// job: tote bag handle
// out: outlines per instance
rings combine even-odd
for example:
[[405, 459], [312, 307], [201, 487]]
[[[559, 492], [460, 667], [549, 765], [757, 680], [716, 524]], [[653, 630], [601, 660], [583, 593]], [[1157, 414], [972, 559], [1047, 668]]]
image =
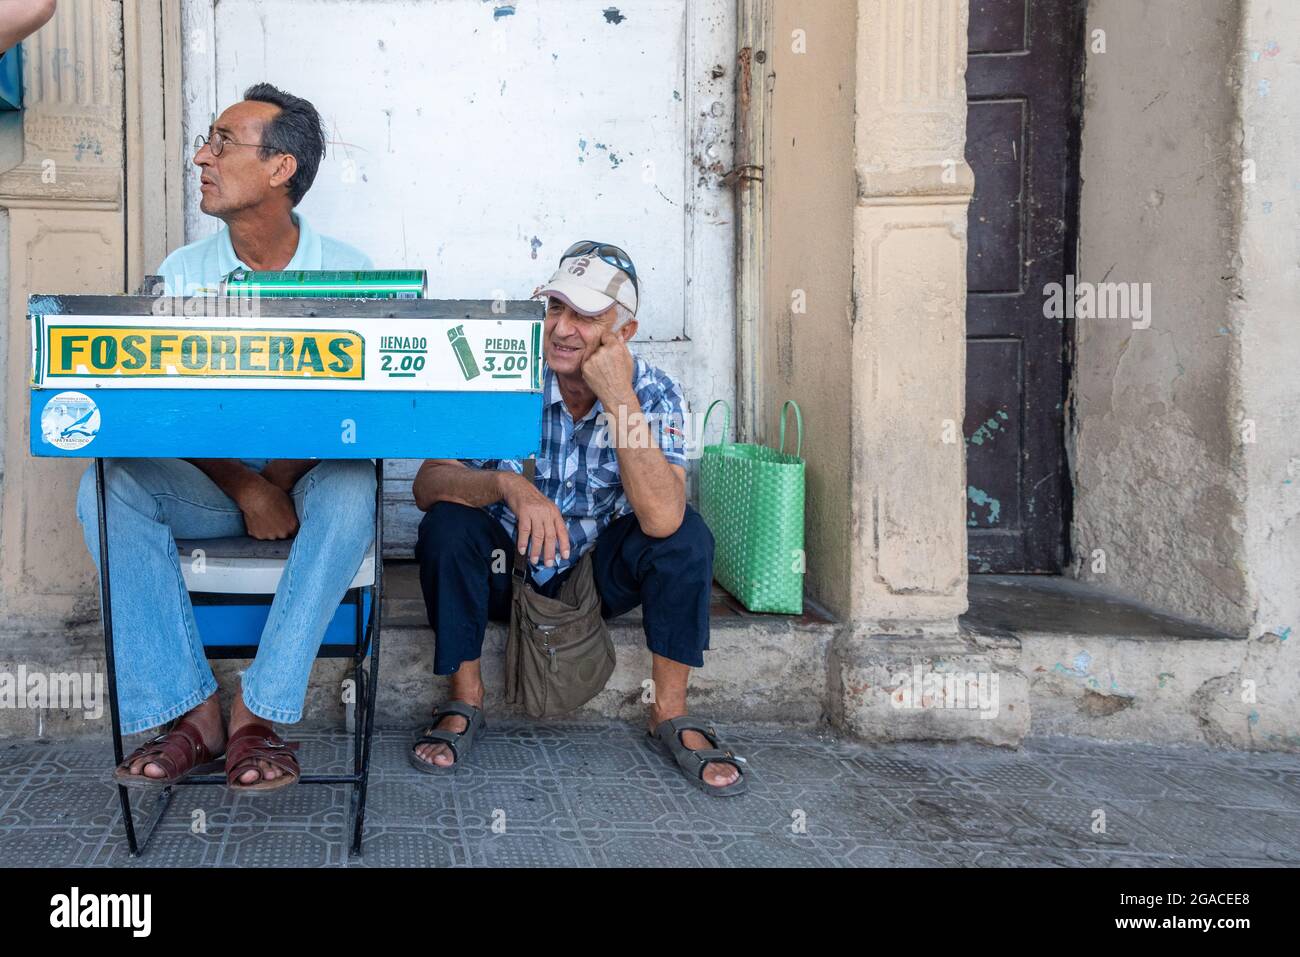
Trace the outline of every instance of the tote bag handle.
[[707, 444], [703, 438], [707, 433], [707, 428], [710, 416], [715, 408], [720, 405], [724, 408], [725, 415], [722, 432], [722, 439], [720, 444], [725, 445], [730, 444], [730, 426], [731, 410], [729, 404], [723, 399], [718, 399], [712, 403], [706, 413], [706, 415], [701, 433], [701, 442]]
[[797, 436], [797, 449], [793, 455], [797, 458], [801, 457], [803, 434], [803, 426], [801, 412], [795, 400], [788, 400], [783, 407], [782, 414], [779, 451], [783, 454], [785, 453], [785, 445], [786, 427], [789, 409], [793, 407], [796, 416]]

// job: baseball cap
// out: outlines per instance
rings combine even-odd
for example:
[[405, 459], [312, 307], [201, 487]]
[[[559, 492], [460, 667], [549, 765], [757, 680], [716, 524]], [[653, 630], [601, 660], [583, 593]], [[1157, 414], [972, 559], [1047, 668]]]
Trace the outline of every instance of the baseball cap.
[[582, 316], [595, 316], [604, 313], [617, 303], [623, 305], [635, 316], [638, 308], [638, 295], [635, 282], [628, 273], [594, 254], [580, 254], [564, 258], [550, 281], [536, 290], [534, 297], [553, 296], [563, 301]]

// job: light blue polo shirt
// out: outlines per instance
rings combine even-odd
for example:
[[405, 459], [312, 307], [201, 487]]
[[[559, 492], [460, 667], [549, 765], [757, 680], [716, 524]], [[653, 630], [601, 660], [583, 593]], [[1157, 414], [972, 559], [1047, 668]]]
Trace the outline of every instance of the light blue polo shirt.
[[[228, 274], [238, 268], [249, 268], [236, 256], [228, 228], [224, 227], [216, 234], [176, 250], [164, 260], [158, 271], [166, 286], [165, 295], [180, 296], [216, 294], [220, 283]], [[299, 244], [285, 271], [312, 270], [368, 270], [373, 268], [370, 258], [355, 248], [332, 238], [315, 233], [303, 215], [294, 212], [293, 217], [300, 230]]]
[[[165, 284], [165, 294], [172, 296], [215, 295], [222, 280], [236, 268], [249, 268], [235, 254], [228, 227], [224, 227], [216, 234], [176, 250], [165, 259], [158, 271]], [[316, 233], [301, 214], [294, 211], [292, 215], [300, 230], [299, 245], [284, 271], [315, 270], [369, 270], [374, 267], [370, 258], [355, 248], [332, 238]], [[267, 460], [243, 459], [244, 464], [258, 472]]]

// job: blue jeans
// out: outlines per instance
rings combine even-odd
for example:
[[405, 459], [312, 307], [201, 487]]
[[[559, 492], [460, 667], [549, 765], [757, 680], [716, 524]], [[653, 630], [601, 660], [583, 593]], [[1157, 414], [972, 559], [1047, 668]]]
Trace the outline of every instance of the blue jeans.
[[[217, 684], [205, 655], [182, 574], [175, 540], [246, 536], [243, 514], [234, 501], [198, 468], [180, 459], [109, 459], [105, 463], [109, 547], [119, 719], [123, 733], [130, 734], [159, 726], [195, 708], [215, 692]], [[297, 482], [291, 494], [300, 522], [255, 658], [242, 677], [242, 696], [249, 710], [266, 720], [293, 724], [301, 719], [310, 670], [327, 628], [374, 538], [375, 466], [370, 460], [329, 460], [318, 463]], [[76, 508], [89, 552], [99, 565], [99, 537], [94, 465], [82, 476]]]

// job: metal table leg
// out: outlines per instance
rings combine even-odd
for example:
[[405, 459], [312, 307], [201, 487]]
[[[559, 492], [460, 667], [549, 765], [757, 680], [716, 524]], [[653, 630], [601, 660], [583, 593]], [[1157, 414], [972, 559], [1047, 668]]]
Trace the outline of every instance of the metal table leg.
[[383, 585], [383, 517], [384, 459], [376, 459], [375, 532], [375, 561], [374, 592], [371, 609], [370, 664], [368, 677], [365, 682], [364, 727], [361, 761], [359, 769], [360, 781], [354, 788], [356, 811], [352, 847], [352, 853], [360, 855], [362, 846], [371, 745], [374, 727], [375, 702], [377, 697], [381, 628], [381, 616]]
[[[120, 765], [124, 759], [119, 713], [115, 661], [107, 519], [107, 496], [104, 460], [96, 457], [95, 465], [99, 539], [101, 604], [104, 630], [109, 698], [109, 706], [114, 748], [114, 767]], [[129, 849], [132, 856], [139, 856], [170, 801], [170, 789], [159, 797], [142, 842], [138, 842], [133, 819], [128, 789], [119, 784], [117, 788]]]

